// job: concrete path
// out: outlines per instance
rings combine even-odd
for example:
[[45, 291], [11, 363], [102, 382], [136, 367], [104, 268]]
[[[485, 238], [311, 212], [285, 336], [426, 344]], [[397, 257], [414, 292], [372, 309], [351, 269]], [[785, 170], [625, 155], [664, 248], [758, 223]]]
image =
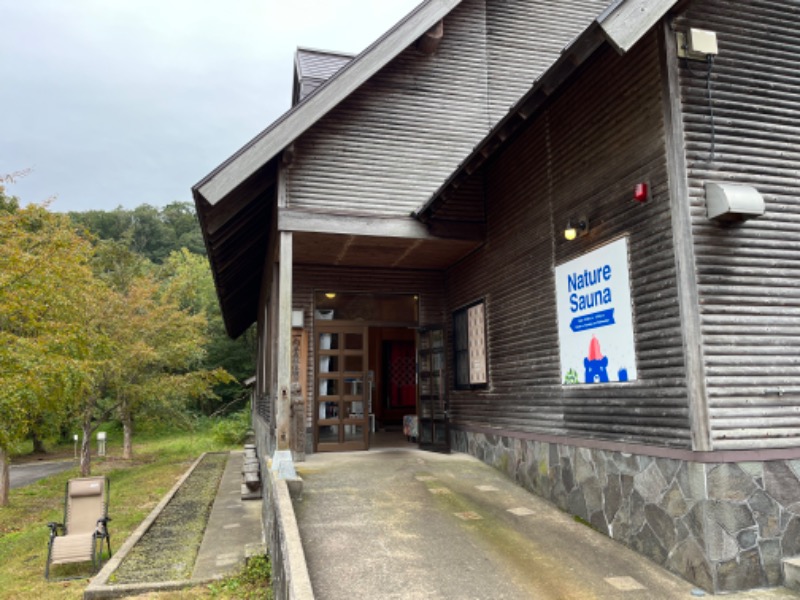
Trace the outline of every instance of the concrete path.
[[235, 573], [244, 565], [246, 557], [252, 552], [264, 553], [261, 514], [262, 500], [241, 500], [243, 452], [231, 452], [224, 471], [194, 568], [192, 580], [200, 580], [225, 576]]
[[61, 460], [55, 461], [33, 462], [10, 466], [10, 488], [14, 489], [28, 485], [46, 477], [68, 470], [78, 464], [73, 460]]
[[[542, 599], [689, 599], [702, 592], [618, 543], [584, 525], [511, 482], [499, 472], [464, 454], [440, 455], [407, 448], [354, 453], [316, 454], [295, 466], [304, 480], [303, 499], [294, 503], [316, 600], [394, 599], [413, 600], [457, 599], [461, 600]], [[726, 599], [761, 598], [782, 599], [799, 597], [783, 589], [728, 595]]]

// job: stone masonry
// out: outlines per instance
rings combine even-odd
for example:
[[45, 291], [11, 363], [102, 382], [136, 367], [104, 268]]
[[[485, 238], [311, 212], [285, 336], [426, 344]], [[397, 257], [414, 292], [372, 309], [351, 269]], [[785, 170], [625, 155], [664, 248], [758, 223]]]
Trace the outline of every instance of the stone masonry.
[[456, 430], [452, 434], [453, 450], [470, 454], [504, 472], [519, 484], [586, 522], [597, 530], [630, 547], [707, 591], [722, 592], [781, 585], [783, 581], [781, 559], [800, 555], [800, 460], [738, 463], [708, 464], [661, 458]]

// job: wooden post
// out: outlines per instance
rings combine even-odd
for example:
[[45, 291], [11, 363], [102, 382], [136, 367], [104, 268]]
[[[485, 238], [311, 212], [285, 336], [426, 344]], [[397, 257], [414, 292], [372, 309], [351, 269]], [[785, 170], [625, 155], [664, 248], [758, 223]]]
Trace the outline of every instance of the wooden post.
[[8, 506], [9, 501], [10, 479], [9, 456], [4, 449], [0, 446], [0, 507]]
[[684, 150], [684, 132], [682, 120], [677, 55], [674, 33], [664, 19], [661, 30], [660, 49], [663, 72], [662, 76], [665, 125], [667, 167], [670, 193], [670, 207], [675, 254], [679, 307], [683, 329], [683, 340], [687, 388], [693, 451], [709, 451], [713, 449], [711, 441], [708, 404], [703, 359], [703, 344], [699, 311], [699, 295], [696, 278], [696, 271], [686, 164]]
[[290, 450], [292, 433], [291, 420], [291, 386], [292, 330], [291, 323], [292, 301], [292, 232], [279, 232], [278, 298], [277, 339], [277, 395], [275, 403], [276, 411], [276, 450]]

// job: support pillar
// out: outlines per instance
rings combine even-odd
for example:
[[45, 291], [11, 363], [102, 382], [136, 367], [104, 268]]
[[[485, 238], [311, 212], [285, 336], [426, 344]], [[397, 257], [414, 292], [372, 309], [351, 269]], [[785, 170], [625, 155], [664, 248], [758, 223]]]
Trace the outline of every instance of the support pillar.
[[278, 471], [281, 478], [286, 479], [296, 478], [291, 452], [292, 442], [291, 405], [291, 357], [292, 327], [291, 323], [292, 309], [292, 269], [293, 265], [292, 242], [292, 233], [282, 231], [277, 233], [279, 248], [277, 310], [277, 327], [275, 333], [277, 341], [276, 372], [275, 424], [276, 448], [272, 463], [272, 471]]

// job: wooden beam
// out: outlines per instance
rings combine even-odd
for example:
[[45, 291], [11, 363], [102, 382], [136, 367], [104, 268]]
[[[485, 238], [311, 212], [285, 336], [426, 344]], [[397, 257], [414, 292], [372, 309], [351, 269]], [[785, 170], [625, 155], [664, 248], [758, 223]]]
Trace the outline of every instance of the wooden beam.
[[401, 217], [383, 218], [371, 216], [339, 215], [294, 209], [282, 208], [278, 214], [278, 231], [348, 235], [419, 239], [436, 239], [423, 224], [410, 217]]
[[481, 222], [457, 221], [453, 221], [432, 219], [428, 224], [430, 231], [438, 238], [472, 241], [483, 241], [486, 236], [486, 224]]
[[443, 38], [444, 33], [443, 20], [440, 21], [420, 37], [416, 43], [416, 49], [423, 54], [430, 55], [436, 52]]
[[598, 21], [610, 43], [621, 54], [627, 52], [651, 27], [657, 23], [676, 2], [676, 0], [627, 0], [617, 3], [600, 17]]

